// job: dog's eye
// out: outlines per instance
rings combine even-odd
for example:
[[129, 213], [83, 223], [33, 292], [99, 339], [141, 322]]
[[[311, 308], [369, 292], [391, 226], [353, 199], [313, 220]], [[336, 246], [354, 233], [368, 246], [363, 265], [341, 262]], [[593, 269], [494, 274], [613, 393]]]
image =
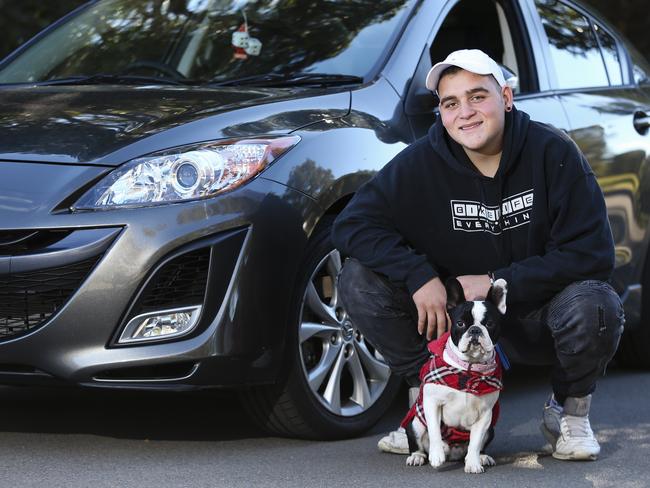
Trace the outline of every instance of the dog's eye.
[[460, 327], [461, 328], [465, 327], [465, 323], [462, 321], [457, 321], [456, 326], [456, 327]]

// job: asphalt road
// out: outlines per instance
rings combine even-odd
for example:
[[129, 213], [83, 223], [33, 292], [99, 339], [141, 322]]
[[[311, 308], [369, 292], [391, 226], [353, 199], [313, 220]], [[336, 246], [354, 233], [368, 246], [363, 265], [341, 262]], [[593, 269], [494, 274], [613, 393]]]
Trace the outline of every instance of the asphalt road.
[[543, 439], [538, 430], [541, 405], [548, 393], [546, 369], [519, 369], [506, 376], [506, 389], [502, 395], [502, 412], [495, 439], [488, 451], [499, 464], [481, 475], [465, 475], [460, 463], [449, 463], [437, 471], [430, 467], [406, 467], [404, 456], [382, 454], [375, 447], [381, 434], [397, 425], [407, 405], [403, 394], [387, 416], [370, 432], [358, 439], [333, 442], [317, 442], [268, 437], [250, 425], [234, 395], [212, 392], [176, 394], [101, 391], [74, 389], [0, 388], [0, 487], [142, 487], [358, 487], [542, 487], [650, 487], [648, 472], [650, 448], [650, 373], [611, 369], [600, 384], [592, 405], [592, 424], [603, 447], [599, 461], [582, 463], [558, 461], [543, 452]]

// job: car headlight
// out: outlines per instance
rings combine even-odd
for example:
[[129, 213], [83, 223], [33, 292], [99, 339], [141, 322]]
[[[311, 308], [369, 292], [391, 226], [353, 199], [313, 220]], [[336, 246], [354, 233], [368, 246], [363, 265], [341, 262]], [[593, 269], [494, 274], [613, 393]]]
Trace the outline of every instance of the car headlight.
[[299, 142], [299, 136], [251, 138], [203, 143], [180, 147], [133, 160], [114, 170], [90, 190], [73, 206], [72, 210], [86, 210], [155, 205], [209, 197], [235, 189], [257, 175], [272, 162]]

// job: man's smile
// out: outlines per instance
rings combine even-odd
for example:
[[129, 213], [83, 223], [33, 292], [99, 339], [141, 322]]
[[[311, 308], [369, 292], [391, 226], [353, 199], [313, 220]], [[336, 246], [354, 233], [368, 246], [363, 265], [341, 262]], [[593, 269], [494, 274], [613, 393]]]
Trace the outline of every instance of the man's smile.
[[480, 121], [476, 121], [478, 122], [474, 122], [467, 124], [459, 126], [459, 130], [466, 131], [474, 129], [480, 126], [484, 122]]

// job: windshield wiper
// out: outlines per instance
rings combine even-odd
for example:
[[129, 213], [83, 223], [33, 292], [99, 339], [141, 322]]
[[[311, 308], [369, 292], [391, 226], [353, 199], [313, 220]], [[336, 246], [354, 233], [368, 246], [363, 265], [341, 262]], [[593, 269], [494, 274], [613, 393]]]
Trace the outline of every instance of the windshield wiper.
[[283, 74], [269, 73], [244, 77], [221, 81], [212, 81], [207, 84], [215, 86], [229, 86], [244, 85], [267, 86], [287, 86], [310, 85], [332, 85], [355, 84], [363, 83], [363, 78], [358, 76], [352, 75], [325, 73], [299, 73]]
[[143, 76], [135, 75], [126, 75], [101, 73], [90, 75], [83, 75], [51, 79], [34, 83], [40, 85], [81, 85], [104, 84], [123, 84], [127, 85], [136, 84], [159, 84], [184, 85], [188, 83], [166, 77]]

